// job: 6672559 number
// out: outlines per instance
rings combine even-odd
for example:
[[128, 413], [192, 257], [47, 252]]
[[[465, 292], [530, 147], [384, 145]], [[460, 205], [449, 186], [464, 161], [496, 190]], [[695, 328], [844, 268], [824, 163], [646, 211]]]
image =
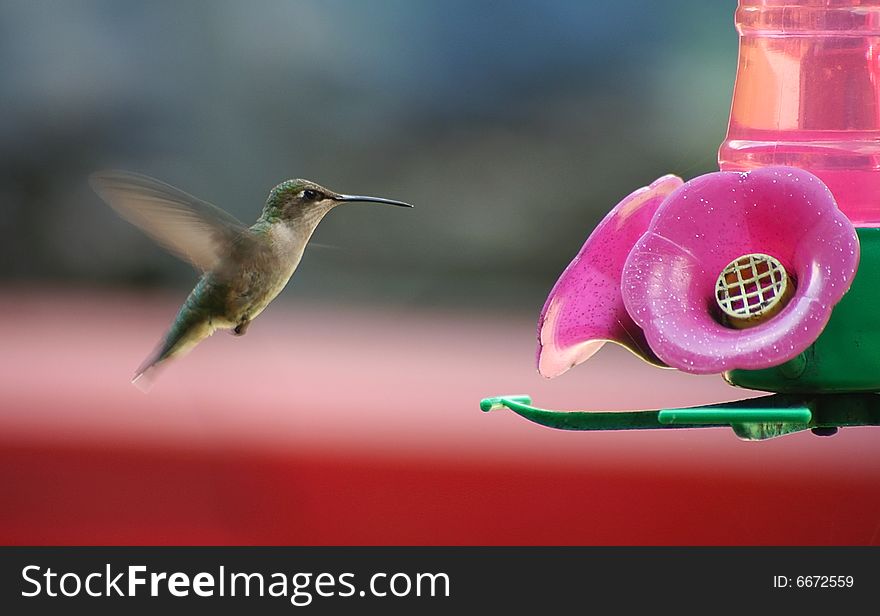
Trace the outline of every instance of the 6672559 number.
[[773, 579], [773, 588], [850, 588], [854, 586], [854, 577], [850, 575], [799, 575], [794, 577], [790, 577], [783, 575], [776, 575]]

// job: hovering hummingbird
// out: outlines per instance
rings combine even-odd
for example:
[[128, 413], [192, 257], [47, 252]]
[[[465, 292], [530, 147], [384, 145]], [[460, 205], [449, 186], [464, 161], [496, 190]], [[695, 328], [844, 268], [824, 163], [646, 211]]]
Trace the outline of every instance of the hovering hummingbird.
[[293, 179], [282, 182], [271, 190], [258, 220], [249, 228], [224, 210], [157, 180], [130, 172], [108, 171], [93, 174], [89, 181], [96, 193], [124, 218], [141, 229], [159, 243], [197, 268], [202, 276], [180, 309], [169, 330], [155, 350], [138, 368], [132, 382], [146, 391], [150, 384], [150, 376], [161, 363], [183, 355], [218, 329], [231, 329], [235, 335], [243, 335], [250, 324], [283, 289], [297, 268], [311, 235], [324, 216], [337, 205], [354, 202], [371, 202], [410, 207], [408, 203], [377, 197], [340, 194], [307, 180]]

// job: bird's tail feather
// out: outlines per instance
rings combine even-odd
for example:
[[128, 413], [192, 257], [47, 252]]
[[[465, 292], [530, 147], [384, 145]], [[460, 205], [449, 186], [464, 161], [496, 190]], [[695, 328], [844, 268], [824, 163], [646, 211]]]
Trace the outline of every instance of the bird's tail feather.
[[155, 382], [162, 368], [169, 360], [185, 355], [199, 342], [212, 334], [214, 330], [209, 321], [196, 315], [191, 311], [184, 307], [177, 316], [170, 329], [156, 348], [142, 363], [137, 369], [131, 383], [146, 393]]
[[131, 381], [132, 384], [145, 393], [149, 392], [156, 380], [160, 370], [159, 362], [149, 363], [149, 360], [140, 366]]

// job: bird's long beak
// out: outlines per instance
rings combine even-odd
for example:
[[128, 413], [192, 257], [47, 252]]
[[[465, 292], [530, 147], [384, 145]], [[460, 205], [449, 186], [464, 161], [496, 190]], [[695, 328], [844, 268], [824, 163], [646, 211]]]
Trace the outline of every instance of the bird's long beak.
[[384, 198], [368, 196], [354, 195], [336, 195], [335, 200], [342, 202], [369, 202], [380, 203], [404, 207], [413, 207], [412, 205], [404, 202]]

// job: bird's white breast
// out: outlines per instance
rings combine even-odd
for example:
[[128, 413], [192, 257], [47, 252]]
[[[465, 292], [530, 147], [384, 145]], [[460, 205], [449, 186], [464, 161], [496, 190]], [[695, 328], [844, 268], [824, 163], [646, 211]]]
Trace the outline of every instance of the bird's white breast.
[[271, 258], [275, 261], [274, 267], [270, 267], [268, 271], [272, 272], [268, 281], [265, 297], [255, 308], [253, 316], [262, 311], [284, 288], [296, 269], [302, 257], [305, 246], [305, 240], [297, 231], [286, 224], [274, 224], [268, 232]]

